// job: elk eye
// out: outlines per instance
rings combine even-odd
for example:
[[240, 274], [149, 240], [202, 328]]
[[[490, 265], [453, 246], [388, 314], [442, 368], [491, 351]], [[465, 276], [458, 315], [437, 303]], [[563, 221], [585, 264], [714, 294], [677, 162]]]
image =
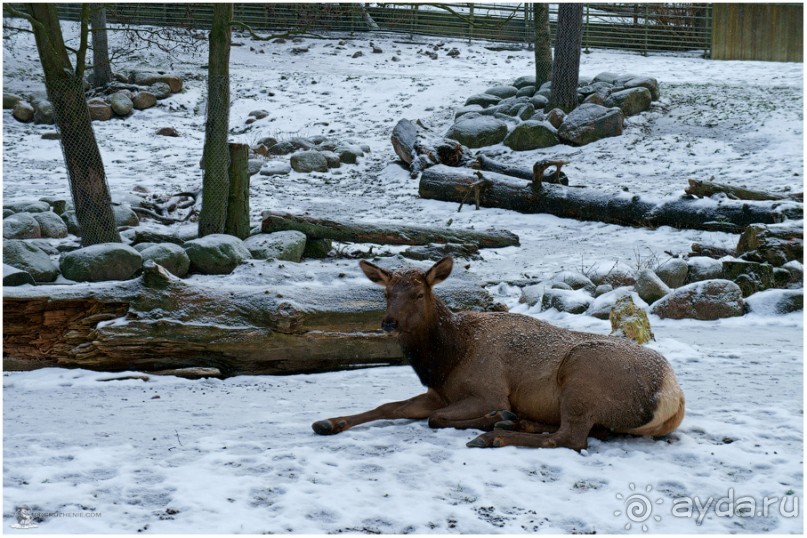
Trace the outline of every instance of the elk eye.
[[423, 292], [420, 292], [419, 294], [418, 292], [417, 299], [422, 299], [424, 297], [424, 293]]

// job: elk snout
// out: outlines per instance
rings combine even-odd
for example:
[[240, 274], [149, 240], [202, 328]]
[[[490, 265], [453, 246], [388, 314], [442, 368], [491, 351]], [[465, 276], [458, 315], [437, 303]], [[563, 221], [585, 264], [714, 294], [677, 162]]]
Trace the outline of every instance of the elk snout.
[[395, 332], [398, 328], [398, 322], [394, 319], [388, 316], [382, 320], [382, 329], [386, 332]]

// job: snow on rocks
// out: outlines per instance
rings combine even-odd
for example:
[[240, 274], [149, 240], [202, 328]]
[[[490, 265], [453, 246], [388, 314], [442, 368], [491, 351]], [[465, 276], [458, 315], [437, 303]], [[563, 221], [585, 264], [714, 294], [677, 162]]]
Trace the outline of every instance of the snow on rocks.
[[326, 172], [328, 169], [328, 165], [326, 157], [321, 152], [314, 150], [307, 150], [293, 154], [290, 159], [291, 168], [297, 172], [305, 173], [314, 172]]
[[719, 279], [723, 277], [722, 268], [722, 262], [709, 257], [701, 256], [692, 256], [687, 259], [687, 265], [688, 269], [687, 278], [690, 283], [714, 279]]
[[672, 258], [662, 263], [655, 268], [656, 275], [670, 288], [675, 288], [686, 285], [689, 268], [687, 261], [681, 258]]
[[624, 113], [617, 107], [608, 108], [592, 103], [584, 103], [576, 108], [567, 115], [558, 129], [558, 135], [561, 140], [574, 145], [585, 145], [601, 139], [621, 135], [623, 131]]
[[649, 109], [651, 104], [652, 99], [650, 91], [643, 87], [636, 87], [610, 93], [603, 103], [606, 108], [619, 107], [625, 116], [632, 116]]
[[[529, 120], [516, 126], [506, 137], [503, 141], [504, 145], [515, 151], [523, 151], [553, 146], [558, 144], [557, 129], [550, 123], [545, 121]], [[524, 105], [531, 107], [532, 110], [532, 105]]]
[[596, 285], [605, 284], [610, 284], [616, 288], [622, 286], [632, 286], [635, 282], [634, 270], [622, 261], [601, 261], [595, 263], [586, 270], [586, 274], [591, 281]]
[[171, 273], [180, 278], [185, 277], [188, 273], [190, 265], [190, 258], [183, 247], [172, 243], [161, 243], [149, 246], [143, 249], [134, 248], [140, 252], [143, 262], [150, 260], [163, 267]]
[[651, 304], [668, 294], [671, 289], [657, 276], [655, 272], [649, 269], [645, 269], [639, 272], [635, 285], [635, 289], [639, 296], [646, 302]]
[[25, 123], [32, 121], [34, 116], [35, 111], [32, 105], [25, 101], [19, 101], [13, 106], [12, 115], [17, 121]]
[[41, 237], [41, 229], [39, 224], [31, 213], [23, 212], [19, 213], [15, 213], [3, 219], [3, 235], [4, 239], [28, 239]]
[[778, 289], [772, 289], [756, 293], [748, 297], [745, 301], [750, 312], [754, 314], [769, 315], [781, 315], [803, 310], [803, 289], [790, 290]]
[[185, 242], [183, 246], [189, 256], [191, 264], [191, 270], [207, 274], [229, 274], [240, 264], [251, 257], [250, 251], [238, 237], [222, 234], [212, 234], [203, 237]]
[[690, 284], [676, 289], [652, 305], [650, 312], [662, 318], [712, 320], [738, 316], [742, 316], [744, 303], [740, 287], [732, 281], [719, 279], [715, 279]]
[[5, 240], [3, 243], [3, 259], [4, 263], [31, 275], [34, 281], [39, 282], [53, 282], [59, 276], [59, 268], [43, 250], [28, 241], [20, 240]]
[[608, 320], [611, 312], [618, 300], [626, 296], [631, 296], [633, 304], [645, 310], [648, 306], [630, 286], [622, 286], [607, 292], [603, 293], [595, 298], [585, 313], [590, 316], [604, 320]]
[[244, 240], [244, 244], [249, 250], [254, 259], [273, 259], [296, 262], [300, 262], [305, 250], [306, 242], [306, 235], [301, 232], [293, 230], [289, 230], [265, 234], [265, 233], [256, 234], [249, 237]]
[[32, 215], [39, 225], [42, 238], [62, 238], [67, 237], [68, 233], [67, 227], [61, 217], [54, 212], [50, 211], [32, 214]]
[[65, 278], [78, 282], [97, 282], [113, 280], [127, 280], [134, 277], [142, 266], [142, 255], [130, 246], [117, 243], [104, 243], [86, 247], [66, 253], [61, 258], [60, 263], [61, 271]]
[[260, 175], [267, 176], [288, 175], [292, 169], [289, 163], [282, 161], [272, 160], [274, 161], [268, 161], [262, 165], [260, 171]]
[[27, 284], [34, 285], [35, 282], [32, 276], [27, 272], [11, 266], [5, 263], [3, 265], [3, 286], [18, 286]]
[[447, 132], [445, 136], [450, 139], [455, 140], [461, 144], [473, 149], [497, 144], [503, 141], [508, 132], [508, 125], [500, 119], [486, 116], [470, 117], [467, 115], [458, 120]]
[[581, 314], [585, 312], [593, 302], [593, 298], [587, 293], [583, 291], [558, 289], [556, 288], [549, 288], [544, 291], [541, 301], [542, 310], [548, 310], [553, 308], [561, 312], [567, 312], [573, 314]]

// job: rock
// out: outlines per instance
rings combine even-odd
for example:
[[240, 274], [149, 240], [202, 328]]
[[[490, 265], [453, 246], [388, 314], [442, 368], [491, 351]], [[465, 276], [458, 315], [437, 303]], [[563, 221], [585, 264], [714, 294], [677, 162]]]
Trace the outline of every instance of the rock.
[[468, 259], [479, 259], [478, 253], [479, 251], [478, 245], [474, 243], [468, 243], [464, 244], [458, 243], [447, 243], [439, 244], [431, 243], [426, 245], [418, 245], [407, 248], [402, 254], [406, 258], [418, 260], [430, 260], [437, 261], [447, 256], [452, 256], [455, 260], [459, 258]]
[[484, 93], [484, 95], [492, 95], [503, 99], [516, 96], [518, 92], [518, 88], [511, 86], [495, 86], [487, 89]]
[[35, 113], [33, 119], [35, 124], [40, 124], [51, 125], [55, 124], [55, 114], [53, 106], [51, 102], [45, 99], [41, 99], [34, 102]]
[[58, 215], [61, 215], [64, 211], [68, 209], [72, 209], [72, 202], [66, 198], [62, 196], [45, 196], [40, 198], [40, 201], [47, 203], [52, 209], [52, 211]]
[[111, 107], [107, 104], [94, 102], [88, 104], [88, 108], [90, 113], [91, 120], [96, 121], [107, 121], [111, 119], [113, 115], [113, 111]]
[[520, 119], [525, 121], [530, 119], [535, 116], [535, 110], [534, 106], [530, 103], [526, 103], [520, 107], [516, 115]]
[[32, 276], [28, 273], [4, 263], [3, 265], [4, 273], [3, 286], [18, 286], [27, 284], [34, 285], [35, 282]]
[[[467, 114], [475, 113], [480, 114], [484, 113], [485, 109], [483, 109], [481, 105], [475, 104], [471, 105], [465, 106], [459, 108], [455, 110], [454, 119], [456, 120], [463, 116]], [[491, 108], [487, 110], [492, 110]]]
[[655, 303], [650, 312], [662, 318], [710, 320], [739, 316], [743, 315], [743, 308], [744, 304], [741, 289], [737, 284], [728, 280], [714, 279], [693, 283], [673, 290], [666, 296]]
[[562, 283], [568, 285], [569, 289], [578, 290], [582, 290], [590, 293], [594, 291], [596, 286], [594, 284], [588, 277], [580, 273], [572, 271], [562, 271], [555, 274], [544, 282], [549, 283]]
[[322, 151], [321, 153], [325, 158], [329, 169], [332, 168], [340, 168], [342, 163], [340, 156], [336, 153], [332, 151]]
[[67, 227], [63, 220], [56, 213], [49, 211], [35, 214], [32, 215], [39, 225], [41, 237], [50, 238], [62, 238], [67, 237], [68, 233]]
[[269, 112], [265, 110], [261, 109], [259, 110], [254, 110], [248, 113], [248, 117], [253, 117], [257, 120], [263, 119], [269, 116]]
[[140, 222], [138, 217], [129, 204], [113, 204], [112, 208], [117, 228], [118, 227], [133, 227], [138, 226]]
[[622, 84], [626, 88], [630, 88], [643, 87], [650, 91], [652, 100], [657, 101], [660, 97], [660, 93], [658, 81], [654, 78], [648, 77], [635, 77], [628, 80]]
[[602, 284], [598, 286], [595, 287], [594, 294], [593, 294], [595, 298], [597, 298], [605, 294], [606, 293], [613, 291], [613, 287], [609, 284]]
[[558, 108], [553, 108], [547, 115], [547, 121], [557, 130], [563, 122], [566, 116], [566, 114], [562, 109]]
[[803, 289], [789, 290], [772, 289], [754, 294], [747, 298], [745, 302], [748, 306], [749, 311], [755, 314], [768, 315], [780, 315], [803, 310]]
[[46, 140], [60, 140], [62, 135], [58, 132], [46, 132], [41, 135], [41, 139]]
[[295, 137], [288, 140], [276, 143], [268, 148], [269, 154], [279, 156], [288, 154], [300, 150], [313, 150], [316, 146], [306, 139], [301, 137]]
[[62, 273], [65, 278], [79, 282], [95, 282], [115, 280], [126, 280], [134, 277], [137, 272], [141, 269], [142, 261], [141, 255], [132, 247], [118, 243], [105, 243], [90, 246], [69, 252], [63, 255], [60, 262]]
[[59, 276], [59, 269], [47, 254], [38, 247], [26, 241], [20, 240], [6, 240], [3, 244], [3, 262], [27, 273], [37, 282], [53, 282]]
[[774, 267], [773, 270], [773, 276], [776, 289], [777, 288], [784, 288], [788, 286], [791, 282], [791, 273], [787, 269], [780, 267]]
[[803, 227], [801, 223], [786, 222], [777, 224], [752, 224], [746, 227], [740, 237], [736, 250], [737, 256], [750, 261], [767, 262], [775, 266], [780, 266], [791, 260], [803, 260]]
[[146, 91], [138, 91], [132, 99], [133, 107], [138, 110], [144, 110], [155, 106], [157, 101], [156, 97], [153, 93]]
[[542, 110], [548, 105], [549, 101], [547, 97], [543, 95], [534, 95], [530, 100], [536, 110]]
[[572, 287], [567, 284], [563, 282], [554, 282], [550, 284], [549, 285], [549, 289], [554, 289], [572, 291]]
[[80, 225], [77, 218], [75, 210], [67, 210], [60, 216], [67, 227], [69, 233], [77, 236], [81, 236], [81, 232]]
[[47, 202], [39, 201], [34, 201], [36, 202], [23, 203], [19, 212], [25, 212], [34, 214], [37, 213], [42, 213], [50, 211], [50, 206]]
[[275, 137], [271, 136], [267, 136], [262, 138], [258, 141], [258, 145], [261, 145], [267, 148], [269, 148], [277, 144], [279, 142], [278, 141]]
[[316, 172], [326, 172], [328, 169], [328, 165], [325, 156], [320, 152], [316, 150], [307, 150], [293, 154], [290, 159], [291, 168], [296, 171], [301, 173]]
[[523, 96], [528, 97], [532, 97], [537, 89], [533, 86], [529, 85], [523, 87], [517, 90], [516, 97], [521, 97]]
[[4, 208], [3, 211], [3, 218], [5, 218], [15, 213], [14, 212], [14, 211], [10, 209]]
[[172, 243], [160, 243], [141, 250], [140, 251], [144, 264], [148, 259], [161, 266], [176, 276], [182, 278], [187, 275], [190, 265], [190, 258], [183, 247]]
[[501, 101], [500, 97], [488, 94], [483, 93], [470, 96], [464, 104], [466, 106], [474, 104], [480, 105], [484, 108], [494, 105], [496, 105]]
[[170, 74], [153, 73], [143, 72], [133, 73], [132, 82], [141, 86], [150, 86], [159, 83], [163, 83], [167, 85], [171, 93], [176, 93], [182, 91], [183, 87], [183, 81], [178, 75]]
[[502, 142], [507, 134], [508, 130], [507, 124], [499, 119], [485, 116], [479, 116], [481, 117], [471, 118], [464, 117], [457, 121], [449, 130], [446, 134], [446, 137], [457, 141], [461, 144], [473, 149], [493, 145]]
[[582, 291], [567, 290], [550, 288], [545, 290], [542, 299], [542, 311], [554, 308], [561, 312], [565, 312], [575, 314], [582, 314], [587, 310], [593, 301], [589, 295]]
[[361, 51], [357, 51], [350, 57], [353, 58], [358, 58], [363, 56], [363, 54]]
[[595, 298], [587, 310], [586, 314], [599, 319], [606, 320], [610, 319], [610, 313], [618, 300], [623, 297], [627, 296], [631, 296], [633, 303], [642, 309], [648, 306], [630, 286], [622, 286], [607, 292]]
[[109, 97], [109, 103], [114, 113], [120, 116], [127, 116], [132, 112], [134, 105], [131, 98], [123, 92], [117, 92]]
[[20, 96], [9, 93], [3, 93], [3, 109], [13, 109], [17, 103], [24, 99]]
[[158, 129], [155, 134], [160, 136], [175, 137], [179, 137], [180, 135], [176, 129], [172, 127], [163, 127]]
[[281, 161], [267, 161], [263, 166], [260, 171], [260, 175], [269, 176], [284, 175], [288, 175], [291, 171], [291, 167], [288, 163]]
[[244, 240], [244, 244], [249, 250], [253, 258], [258, 259], [274, 259], [295, 262], [300, 262], [305, 250], [306, 242], [306, 235], [298, 231], [290, 230], [271, 233], [261, 233], [251, 236]]
[[617, 300], [615, 305], [611, 311], [609, 317], [612, 329], [611, 336], [616, 336], [625, 337], [630, 339], [641, 345], [655, 339], [651, 329], [649, 320], [646, 311], [634, 304], [631, 295], [625, 295]]
[[149, 86], [147, 91], [153, 95], [156, 100], [162, 100], [171, 96], [171, 90], [169, 85], [160, 81]]
[[656, 275], [670, 288], [676, 288], [686, 284], [689, 268], [687, 262], [680, 258], [671, 258], [658, 266], [655, 270]]
[[[48, 239], [41, 238], [43, 239], [29, 239], [24, 241], [31, 245], [35, 246], [41, 250], [49, 256], [57, 256], [64, 251], [52, 245]], [[63, 249], [66, 243], [60, 243], [57, 245]]]
[[241, 240], [233, 236], [222, 234], [212, 234], [204, 237], [188, 241], [183, 245], [191, 261], [191, 270], [207, 274], [229, 274], [241, 263], [250, 258], [250, 252]]
[[18, 101], [14, 106], [12, 112], [12, 116], [17, 120], [26, 123], [32, 121], [34, 116], [35, 111], [32, 105], [25, 101]]
[[327, 258], [333, 248], [331, 240], [325, 239], [307, 239], [303, 256], [304, 258], [319, 259]]
[[582, 104], [568, 114], [558, 129], [558, 136], [563, 140], [576, 145], [584, 145], [608, 137], [618, 136], [622, 134], [624, 115], [620, 108], [607, 108], [594, 104]]
[[609, 95], [605, 100], [604, 107], [619, 107], [625, 116], [632, 116], [649, 109], [652, 100], [650, 91], [643, 87], [637, 87], [614, 92]]
[[613, 89], [614, 85], [604, 82], [595, 82], [593, 83], [579, 87], [577, 91], [579, 95], [581, 95], [586, 98], [592, 95], [598, 95], [602, 100], [606, 99]]
[[690, 257], [687, 261], [688, 269], [688, 282], [692, 283], [707, 280], [723, 278], [722, 267], [722, 262], [709, 257], [701, 256]]
[[782, 265], [782, 268], [786, 269], [790, 274], [790, 283], [799, 284], [799, 287], [803, 287], [803, 266], [800, 262], [793, 260]]
[[[759, 263], [740, 260], [724, 260], [722, 263], [722, 270], [723, 278], [734, 281], [740, 285], [743, 293], [743, 297], [747, 297], [759, 291], [774, 287], [775, 284], [773, 274], [772, 265], [765, 263]], [[739, 278], [744, 275], [747, 278]]]
[[252, 176], [259, 173], [263, 166], [264, 161], [260, 159], [248, 159], [248, 171], [250, 176]]
[[640, 271], [636, 280], [635, 287], [636, 292], [643, 300], [649, 304], [653, 303], [666, 295], [670, 292], [670, 288], [650, 269], [645, 269]]
[[542, 302], [543, 295], [545, 291], [549, 286], [545, 283], [542, 283], [526, 286], [522, 290], [519, 302], [521, 303], [525, 303], [529, 306], [534, 306]]
[[456, 58], [460, 56], [460, 51], [456, 48], [452, 48], [447, 52], [447, 56], [452, 58]]
[[405, 119], [401, 119], [394, 128], [391, 137], [391, 143], [396, 154], [405, 164], [410, 165], [416, 156], [415, 145], [417, 141], [418, 128], [412, 121]]
[[583, 99], [582, 104], [594, 104], [602, 106], [606, 105], [605, 104], [605, 99], [598, 94], [591, 94]]
[[592, 83], [601, 82], [605, 82], [609, 84], [614, 85], [620, 77], [620, 75], [610, 72], [602, 72], [594, 77], [592, 80]]
[[632, 286], [636, 282], [633, 269], [629, 266], [622, 262], [603, 261], [595, 263], [586, 273], [589, 279], [596, 285], [609, 284], [616, 288], [623, 286]]
[[519, 89], [529, 86], [535, 86], [536, 80], [535, 75], [529, 75], [523, 76], [516, 78], [511, 85]]
[[23, 212], [11, 215], [3, 219], [3, 235], [4, 239], [32, 239], [41, 237], [41, 230], [39, 224], [30, 213]]
[[334, 152], [339, 155], [340, 161], [346, 164], [353, 164], [357, 163], [359, 157], [364, 157], [364, 151], [359, 146], [353, 145], [349, 145], [347, 146], [340, 146], [335, 148]]
[[532, 120], [528, 120], [515, 127], [504, 139], [504, 145], [515, 151], [524, 151], [553, 146], [559, 143], [555, 128], [550, 123]]
[[153, 246], [162, 244], [164, 243], [144, 242], [143, 243], [139, 243], [132, 245], [133, 248], [142, 254], [143, 251]]

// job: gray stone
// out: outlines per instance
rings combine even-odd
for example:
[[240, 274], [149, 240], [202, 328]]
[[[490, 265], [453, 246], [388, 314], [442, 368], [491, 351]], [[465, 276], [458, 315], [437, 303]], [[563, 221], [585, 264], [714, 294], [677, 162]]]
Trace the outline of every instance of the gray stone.
[[160, 83], [167, 85], [171, 93], [176, 93], [181, 91], [183, 87], [183, 82], [180, 76], [174, 74], [160, 73], [136, 72], [132, 74], [132, 82], [141, 86], [148, 86]]
[[254, 110], [248, 113], [248, 117], [253, 117], [257, 120], [263, 119], [269, 116], [269, 112], [265, 110], [261, 109], [257, 110]]
[[763, 315], [780, 315], [803, 310], [803, 289], [790, 290], [772, 289], [753, 294], [745, 300], [750, 312]]
[[120, 116], [126, 116], [132, 112], [134, 106], [131, 98], [123, 92], [117, 92], [109, 97], [109, 103], [114, 113]]
[[528, 86], [535, 86], [536, 80], [535, 75], [528, 75], [519, 77], [513, 81], [512, 86], [517, 87], [515, 88], [521, 89]]
[[288, 163], [281, 161], [267, 161], [263, 166], [260, 171], [260, 175], [269, 176], [284, 175], [288, 175], [291, 171], [291, 167]]
[[473, 149], [497, 144], [503, 141], [508, 131], [507, 124], [499, 119], [485, 116], [473, 118], [463, 117], [453, 125], [446, 134], [446, 137], [457, 141], [461, 144]]
[[332, 151], [321, 151], [322, 154], [325, 158], [329, 169], [330, 168], [337, 168], [341, 167], [342, 162], [341, 161], [340, 156], [336, 153]]
[[524, 96], [528, 97], [532, 97], [537, 89], [533, 86], [526, 86], [519, 89], [516, 95], [518, 97]]
[[18, 286], [27, 284], [34, 285], [35, 282], [32, 276], [28, 273], [17, 268], [11, 266], [4, 263], [3, 266], [4, 271], [3, 286]]
[[25, 101], [18, 101], [14, 106], [12, 112], [12, 116], [17, 120], [26, 123], [32, 121], [34, 116], [35, 111], [32, 105]]
[[233, 236], [222, 234], [212, 234], [204, 237], [188, 241], [183, 245], [191, 261], [191, 270], [207, 274], [229, 274], [241, 263], [250, 258], [250, 252], [241, 240]]
[[331, 239], [307, 239], [303, 256], [304, 258], [319, 259], [327, 258], [333, 248]]
[[531, 102], [536, 110], [542, 110], [548, 105], [549, 101], [547, 97], [543, 95], [535, 95], [531, 98]]
[[660, 279], [656, 273], [649, 269], [645, 269], [639, 272], [635, 285], [635, 289], [638, 295], [647, 303], [651, 304], [665, 296], [670, 292], [670, 288]]
[[558, 130], [558, 136], [563, 140], [576, 145], [584, 145], [608, 137], [618, 136], [622, 134], [624, 119], [623, 111], [617, 107], [607, 108], [594, 104], [582, 104], [568, 114]]
[[250, 176], [258, 174], [263, 166], [264, 162], [262, 159], [248, 159], [248, 171]]
[[799, 261], [793, 260], [782, 265], [782, 268], [787, 270], [790, 274], [790, 283], [798, 284], [800, 288], [803, 286], [803, 266]]
[[134, 227], [139, 225], [139, 219], [136, 213], [134, 212], [129, 204], [113, 204], [112, 208], [117, 228], [118, 227]]
[[716, 279], [689, 284], [673, 290], [666, 296], [655, 303], [650, 312], [662, 318], [710, 320], [739, 316], [743, 315], [743, 307], [744, 303], [740, 287], [735, 283], [728, 280]]
[[75, 210], [67, 210], [60, 216], [66, 225], [69, 233], [77, 236], [81, 236], [81, 230], [80, 225], [77, 218]]
[[556, 130], [550, 123], [532, 120], [528, 120], [515, 127], [504, 139], [504, 145], [515, 151], [524, 151], [554, 146], [558, 144], [559, 140], [556, 134]]
[[417, 142], [418, 130], [415, 123], [407, 119], [401, 119], [394, 128], [391, 135], [391, 143], [396, 154], [406, 165], [410, 165], [417, 155], [415, 148]]
[[577, 92], [584, 97], [587, 97], [593, 94], [599, 95], [603, 99], [607, 98], [614, 87], [613, 85], [605, 82], [595, 82], [578, 88]]
[[142, 254], [143, 251], [153, 246], [162, 244], [164, 243], [144, 242], [143, 243], [139, 243], [132, 245], [133, 248]]
[[541, 303], [544, 292], [549, 286], [545, 283], [543, 283], [525, 286], [522, 290], [519, 302], [521, 303], [525, 303], [529, 306], [534, 306], [537, 304]]
[[134, 277], [137, 272], [141, 269], [142, 261], [141, 255], [132, 247], [118, 243], [105, 243], [90, 246], [69, 252], [63, 255], [60, 262], [62, 274], [68, 279], [80, 282], [95, 282], [115, 280], [126, 280]]
[[515, 96], [518, 92], [519, 89], [513, 86], [495, 86], [487, 89], [484, 94], [488, 95], [492, 95], [503, 99]]
[[501, 101], [500, 97], [488, 94], [483, 93], [470, 96], [464, 104], [466, 106], [474, 104], [478, 104], [484, 108], [494, 105], [496, 105]]
[[630, 296], [634, 304], [642, 309], [648, 306], [630, 286], [622, 286], [601, 294], [595, 298], [587, 310], [586, 314], [599, 319], [608, 320], [611, 312], [618, 300], [626, 296]]
[[288, 154], [300, 150], [313, 150], [316, 146], [306, 139], [301, 137], [297, 137], [280, 142], [268, 147], [268, 154], [279, 156]]
[[553, 108], [547, 115], [547, 120], [553, 127], [556, 131], [562, 124], [566, 116], [565, 112], [559, 108]]
[[111, 119], [113, 115], [113, 111], [111, 107], [107, 104], [103, 103], [89, 103], [88, 106], [90, 114], [91, 120], [98, 121], [107, 121]]
[[173, 274], [181, 278], [187, 275], [190, 265], [190, 258], [183, 247], [172, 243], [161, 243], [149, 247], [140, 251], [143, 262], [150, 260], [160, 265]]
[[3, 217], [4, 219], [9, 216], [15, 213], [14, 212], [12, 209], [4, 208], [3, 211]]
[[32, 214], [23, 212], [24, 213], [16, 213], [3, 219], [3, 235], [4, 239], [29, 239], [41, 237], [41, 232], [39, 224], [34, 218]]
[[273, 259], [296, 262], [300, 262], [305, 250], [306, 240], [306, 235], [302, 232], [290, 230], [271, 233], [266, 234], [262, 233], [251, 236], [244, 240], [244, 244], [249, 250], [253, 258], [258, 259]]
[[601, 82], [605, 82], [609, 84], [614, 85], [620, 77], [620, 75], [610, 72], [602, 72], [594, 77], [592, 80], [592, 83]]
[[623, 286], [631, 286], [635, 284], [634, 270], [623, 262], [603, 261], [594, 264], [585, 272], [589, 279], [596, 285], [609, 284], [616, 288]]
[[742, 260], [724, 260], [722, 263], [722, 270], [723, 278], [736, 282], [740, 287], [743, 293], [743, 297], [747, 297], [759, 291], [762, 291], [774, 287], [775, 283], [773, 273], [773, 267], [767, 263], [762, 263], [750, 262]]
[[22, 205], [20, 212], [35, 213], [42, 213], [47, 212], [51, 210], [50, 204], [46, 202], [40, 201], [36, 201], [34, 202], [30, 202], [26, 204]]
[[614, 92], [607, 97], [604, 102], [604, 106], [609, 107], [619, 107], [625, 116], [632, 116], [649, 109], [652, 99], [650, 91], [643, 87], [637, 87]]
[[34, 213], [33, 218], [38, 222], [40, 229], [41, 237], [50, 238], [62, 238], [67, 237], [68, 233], [67, 227], [63, 220], [55, 213], [51, 211], [40, 213]]
[[149, 86], [148, 91], [150, 93], [154, 96], [156, 100], [162, 100], [171, 96], [171, 90], [169, 85], [160, 81]]
[[24, 99], [20, 96], [9, 93], [3, 93], [3, 109], [13, 109], [15, 105]]
[[555, 289], [551, 288], [545, 290], [542, 299], [542, 311], [554, 308], [561, 312], [565, 312], [575, 314], [581, 314], [585, 312], [593, 302], [592, 297], [582, 291]]
[[[58, 256], [62, 252], [58, 247], [53, 245], [50, 240], [42, 238], [44, 239], [31, 239], [25, 240], [25, 242], [35, 246], [41, 250], [46, 254], [50, 256]], [[59, 242], [58, 246], [62, 246], [64, 244]]]
[[292, 169], [298, 172], [304, 173], [313, 172], [326, 172], [328, 169], [327, 161], [324, 155], [320, 152], [316, 150], [305, 150], [292, 155], [290, 159], [290, 164]]
[[45, 196], [40, 198], [40, 201], [47, 203], [52, 209], [52, 211], [58, 215], [61, 215], [64, 211], [68, 209], [72, 209], [72, 202], [66, 198], [62, 196]]
[[648, 77], [634, 77], [623, 83], [624, 88], [630, 88], [643, 87], [650, 91], [652, 100], [655, 101], [660, 98], [660, 93], [658, 81], [654, 78]]
[[484, 109], [481, 105], [475, 104], [463, 106], [455, 110], [454, 119], [456, 120], [465, 115], [471, 113], [482, 113]]
[[572, 287], [569, 285], [563, 282], [553, 282], [549, 284], [549, 289], [565, 290], [569, 291], [573, 291]]
[[562, 283], [568, 285], [569, 289], [578, 290], [583, 290], [589, 293], [595, 291], [595, 284], [587, 277], [580, 273], [572, 271], [562, 271], [555, 274], [548, 280], [545, 282], [551, 282]]
[[20, 240], [5, 240], [3, 246], [3, 259], [4, 263], [26, 272], [31, 275], [35, 282], [53, 282], [58, 277], [59, 269], [47, 254], [38, 247], [26, 241]]
[[33, 119], [35, 124], [51, 125], [55, 124], [55, 114], [53, 106], [51, 102], [45, 99], [41, 99], [34, 102], [35, 111]]
[[341, 162], [347, 164], [353, 164], [357, 163], [359, 157], [364, 157], [364, 151], [358, 145], [347, 145], [335, 148], [334, 152], [338, 154]]
[[598, 286], [597, 285], [594, 291], [594, 297], [597, 298], [605, 294], [606, 293], [613, 291], [613, 287], [609, 284], [602, 284]]
[[656, 275], [670, 288], [676, 288], [686, 284], [689, 269], [686, 261], [680, 258], [671, 258], [658, 266], [655, 270]]
[[41, 135], [41, 139], [46, 140], [61, 140], [61, 134], [62, 133], [53, 131], [51, 132], [46, 132]]
[[138, 110], [142, 110], [150, 108], [155, 106], [157, 101], [156, 97], [153, 93], [146, 91], [138, 91], [132, 99], [133, 107]]
[[691, 257], [687, 260], [688, 270], [688, 282], [692, 283], [707, 280], [718, 279], [722, 279], [722, 262], [708, 257], [698, 256], [696, 257]]

